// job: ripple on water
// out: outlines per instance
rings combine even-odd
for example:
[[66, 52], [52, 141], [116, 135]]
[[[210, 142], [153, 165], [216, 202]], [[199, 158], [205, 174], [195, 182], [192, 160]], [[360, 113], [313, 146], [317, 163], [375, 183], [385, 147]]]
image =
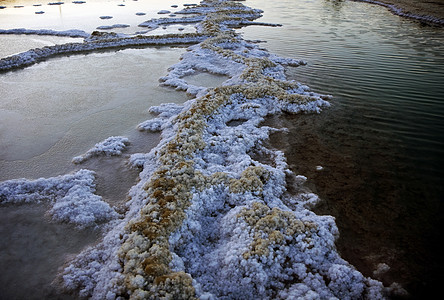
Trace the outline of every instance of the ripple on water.
[[[378, 262], [386, 262], [392, 269], [381, 276], [385, 283], [402, 282], [413, 295], [426, 295], [436, 285], [442, 255], [435, 251], [431, 241], [441, 239], [443, 186], [444, 170], [444, 103], [442, 99], [444, 76], [444, 31], [439, 28], [423, 26], [391, 14], [385, 8], [347, 1], [283, 1], [280, 8], [265, 1], [247, 1], [247, 4], [265, 9], [263, 22], [280, 22], [285, 26], [277, 28], [250, 27], [241, 29], [246, 39], [266, 40], [265, 48], [282, 56], [305, 59], [309, 65], [287, 70], [287, 76], [310, 86], [314, 91], [333, 95], [332, 107], [319, 115], [291, 117], [268, 121], [289, 128], [289, 134], [272, 136], [272, 145], [285, 149], [287, 158], [295, 171], [308, 177], [310, 186], [325, 200], [318, 212], [335, 215], [341, 234], [338, 246], [343, 256], [370, 277]], [[318, 165], [324, 166], [322, 171], [315, 171]]]

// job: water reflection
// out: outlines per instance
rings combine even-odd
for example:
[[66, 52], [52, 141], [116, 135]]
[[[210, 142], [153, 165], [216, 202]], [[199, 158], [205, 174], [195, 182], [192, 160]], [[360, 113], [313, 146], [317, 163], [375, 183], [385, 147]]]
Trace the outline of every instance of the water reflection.
[[[49, 5], [45, 2], [40, 7], [34, 7], [35, 1], [29, 0], [6, 0], [1, 3], [7, 8], [0, 10], [0, 29], [26, 28], [29, 29], [47, 29], [62, 30], [79, 29], [88, 32], [92, 32], [99, 26], [105, 25], [108, 26], [115, 24], [126, 24], [130, 27], [113, 30], [120, 33], [132, 34], [140, 30], [139, 24], [147, 20], [154, 18], [160, 18], [157, 12], [163, 9], [168, 8], [173, 12], [183, 9], [184, 0], [144, 0], [124, 2], [123, 7], [118, 5], [123, 3], [121, 0], [89, 0], [82, 4], [77, 4], [70, 1], [59, 5]], [[107, 20], [102, 20], [98, 17], [108, 15], [114, 18]], [[13, 5], [22, 5], [23, 7], [19, 9], [14, 9]], [[174, 4], [178, 5], [178, 8], [173, 9], [168, 7]], [[140, 12], [146, 13], [141, 17], [135, 14]], [[44, 11], [44, 14], [35, 14], [36, 11]]]
[[[441, 238], [443, 204], [444, 152], [444, 104], [442, 100], [444, 76], [444, 30], [430, 26], [426, 27], [393, 15], [382, 7], [347, 1], [283, 1], [280, 9], [264, 1], [251, 1], [247, 5], [256, 6], [265, 10], [263, 21], [283, 23], [281, 28], [242, 28], [245, 39], [258, 39], [268, 41], [264, 46], [272, 52], [287, 57], [302, 58], [308, 62], [308, 66], [288, 69], [287, 76], [310, 86], [315, 91], [334, 95], [333, 107], [319, 115], [282, 118], [269, 120], [273, 124], [289, 127], [289, 134], [272, 137], [272, 145], [284, 149], [293, 170], [310, 178], [309, 184], [324, 200], [319, 212], [336, 216], [341, 235], [338, 246], [343, 256], [368, 276], [372, 276], [378, 263], [385, 262], [392, 268], [380, 278], [386, 283], [401, 282], [414, 295], [428, 295], [436, 285], [442, 259], [431, 242]], [[325, 167], [322, 171], [315, 171], [318, 165]]]
[[[187, 99], [185, 95], [158, 86], [158, 78], [165, 75], [167, 67], [178, 61], [183, 49], [160, 48], [162, 49], [128, 49], [116, 52], [82, 55], [54, 59], [19, 71], [6, 73], [0, 76], [0, 91], [3, 96], [0, 106], [0, 139], [1, 143], [0, 162], [0, 180], [22, 177], [33, 178], [40, 176], [46, 177], [61, 173], [71, 167], [71, 158], [85, 152], [96, 143], [110, 136], [117, 135], [128, 135], [139, 123], [151, 117], [146, 110], [151, 106], [166, 102], [182, 102]], [[145, 64], [156, 61], [156, 69], [147, 68]], [[115, 72], [117, 65], [120, 72]], [[25, 82], [26, 89], [22, 88]]]

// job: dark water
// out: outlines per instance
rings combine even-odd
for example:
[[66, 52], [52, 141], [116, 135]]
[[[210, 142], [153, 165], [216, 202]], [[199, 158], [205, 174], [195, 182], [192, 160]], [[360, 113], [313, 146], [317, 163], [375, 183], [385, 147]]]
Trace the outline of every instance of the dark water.
[[[308, 177], [308, 185], [324, 199], [317, 213], [335, 215], [341, 234], [337, 246], [342, 255], [366, 275], [383, 281], [385, 285], [400, 283], [409, 293], [411, 298], [424, 298], [438, 288], [442, 277], [443, 263], [438, 246], [443, 226], [444, 140], [444, 29], [420, 24], [392, 15], [383, 7], [346, 1], [304, 1], [286, 0], [278, 2], [247, 1], [247, 5], [265, 10], [262, 21], [284, 24], [279, 28], [249, 27], [242, 30], [244, 38], [265, 40], [263, 47], [282, 56], [305, 59], [308, 66], [288, 69], [287, 76], [306, 84], [315, 91], [333, 95], [332, 107], [317, 115], [272, 117], [268, 122], [289, 128], [288, 134], [277, 134], [272, 137], [272, 145], [285, 150], [291, 169]], [[373, 273], [381, 262], [387, 264], [391, 269], [381, 275]], [[322, 171], [316, 171], [316, 166], [323, 166]]]

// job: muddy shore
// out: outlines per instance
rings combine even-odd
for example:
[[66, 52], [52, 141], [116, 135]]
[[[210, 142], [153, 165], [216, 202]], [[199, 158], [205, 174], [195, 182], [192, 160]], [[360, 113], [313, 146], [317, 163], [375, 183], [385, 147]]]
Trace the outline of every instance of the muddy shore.
[[402, 13], [407, 15], [424, 16], [429, 16], [435, 19], [436, 23], [444, 24], [444, 0], [433, 0], [427, 1], [423, 0], [417, 1], [419, 0], [354, 0], [361, 2], [367, 2], [381, 5], [381, 3], [388, 5], [393, 5], [397, 8], [401, 9]]

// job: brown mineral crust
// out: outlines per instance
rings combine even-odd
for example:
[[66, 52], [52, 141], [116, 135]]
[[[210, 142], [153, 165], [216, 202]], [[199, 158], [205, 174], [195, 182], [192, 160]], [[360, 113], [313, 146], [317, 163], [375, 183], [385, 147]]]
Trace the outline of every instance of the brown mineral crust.
[[394, 5], [398, 8], [402, 9], [402, 12], [416, 15], [421, 16], [430, 16], [444, 21], [444, 0], [429, 0], [431, 1], [423, 0], [379, 0], [377, 1], [385, 4]]

